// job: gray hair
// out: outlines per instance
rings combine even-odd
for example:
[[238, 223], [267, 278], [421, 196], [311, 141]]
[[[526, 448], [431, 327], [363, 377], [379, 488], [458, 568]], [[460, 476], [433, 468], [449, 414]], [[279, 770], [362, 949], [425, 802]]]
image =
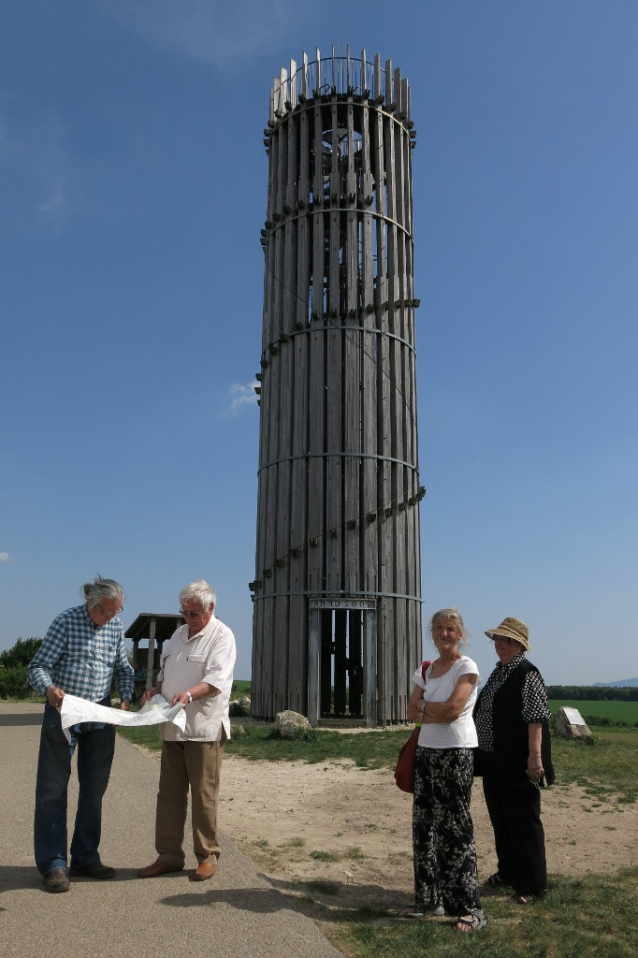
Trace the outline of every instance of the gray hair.
[[469, 633], [465, 627], [460, 613], [458, 609], [455, 607], [442, 609], [434, 613], [429, 624], [429, 632], [431, 636], [436, 625], [442, 620], [452, 620], [455, 624], [459, 632], [462, 642], [465, 644], [469, 638]]
[[107, 599], [113, 601], [123, 603], [124, 595], [122, 586], [116, 580], [103, 578], [97, 574], [93, 583], [87, 583], [82, 586], [82, 591], [86, 600], [88, 608], [93, 608], [103, 599]]
[[216, 591], [203, 579], [189, 583], [179, 594], [179, 600], [182, 605], [186, 602], [194, 602], [200, 605], [203, 610], [214, 609], [216, 602]]

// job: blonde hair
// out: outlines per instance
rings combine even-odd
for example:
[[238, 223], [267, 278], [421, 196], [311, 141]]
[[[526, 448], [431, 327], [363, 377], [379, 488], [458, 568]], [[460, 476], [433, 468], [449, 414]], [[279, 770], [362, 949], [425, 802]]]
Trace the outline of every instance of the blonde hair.
[[428, 627], [430, 635], [433, 636], [433, 631], [437, 624], [442, 620], [452, 620], [455, 624], [459, 633], [462, 642], [466, 645], [470, 636], [464, 625], [461, 614], [455, 606], [454, 608], [446, 608], [439, 610], [433, 614]]

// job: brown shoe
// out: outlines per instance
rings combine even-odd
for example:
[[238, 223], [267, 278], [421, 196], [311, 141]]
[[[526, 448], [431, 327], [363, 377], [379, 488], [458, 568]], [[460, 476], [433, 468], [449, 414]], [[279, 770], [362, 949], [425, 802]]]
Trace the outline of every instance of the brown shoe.
[[163, 874], [174, 872], [178, 872], [183, 870], [183, 866], [173, 866], [164, 862], [158, 858], [154, 863], [141, 869], [137, 873], [138, 878], [152, 878], [160, 876]]
[[199, 864], [194, 874], [193, 880], [198, 881], [204, 881], [213, 877], [217, 870], [217, 863], [216, 859], [211, 861], [206, 861]]
[[53, 870], [43, 877], [43, 883], [46, 890], [52, 893], [67, 892], [70, 888], [70, 883], [68, 878], [64, 869], [59, 868]]

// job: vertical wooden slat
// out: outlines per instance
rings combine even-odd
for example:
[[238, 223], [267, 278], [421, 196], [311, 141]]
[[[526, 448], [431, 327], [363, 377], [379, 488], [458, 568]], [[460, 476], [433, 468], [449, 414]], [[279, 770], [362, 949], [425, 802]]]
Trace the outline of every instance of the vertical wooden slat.
[[321, 591], [323, 587], [323, 560], [325, 520], [324, 513], [324, 461], [322, 457], [325, 451], [325, 368], [325, 334], [321, 317], [323, 312], [324, 240], [324, 215], [321, 200], [323, 192], [323, 178], [321, 158], [322, 130], [321, 101], [316, 99], [314, 109], [314, 132], [315, 168], [313, 190], [315, 201], [313, 216], [313, 271], [312, 312], [315, 317], [311, 322], [309, 353], [311, 360], [309, 364], [309, 457], [308, 473], [309, 489], [313, 491], [308, 500], [308, 523], [306, 536], [308, 561], [308, 588], [310, 593]]
[[[302, 203], [297, 229], [297, 255], [296, 298], [294, 306], [295, 330], [290, 345], [294, 359], [293, 405], [294, 409], [293, 429], [291, 441], [292, 450], [290, 548], [290, 643], [288, 689], [288, 707], [305, 714], [307, 706], [307, 684], [301, 678], [307, 674], [308, 650], [307, 609], [303, 594], [306, 590], [307, 576], [307, 545], [306, 541], [308, 494], [308, 441], [309, 411], [308, 342], [309, 292], [312, 249], [311, 215], [308, 211], [310, 186], [310, 141], [309, 112], [304, 109], [299, 115], [299, 159], [297, 200]], [[307, 57], [304, 53], [304, 72], [307, 87]]]
[[307, 686], [308, 718], [312, 726], [317, 726], [320, 713], [320, 676], [319, 665], [321, 649], [321, 612], [317, 609], [311, 609], [308, 614], [308, 633], [309, 637], [308, 646], [308, 681]]
[[304, 98], [309, 98], [308, 73], [308, 57], [306, 52], [304, 50], [302, 58], [301, 92]]
[[[363, 316], [363, 325], [366, 331], [362, 336], [362, 345], [360, 361], [361, 401], [360, 411], [362, 448], [366, 455], [361, 464], [361, 476], [360, 495], [364, 506], [362, 511], [365, 515], [376, 510], [379, 517], [375, 523], [365, 522], [362, 528], [362, 546], [359, 560], [364, 573], [360, 578], [359, 590], [364, 591], [376, 591], [378, 586], [377, 564], [378, 560], [377, 541], [382, 529], [383, 515], [377, 511], [382, 503], [377, 481], [377, 444], [377, 422], [378, 410], [375, 371], [377, 359], [376, 329], [382, 318], [379, 299], [374, 287], [374, 226], [371, 206], [367, 201], [373, 191], [372, 150], [369, 109], [363, 109], [361, 120], [361, 167], [362, 173], [361, 260], [360, 269], [361, 273], [362, 301], [366, 306]], [[372, 312], [367, 311], [368, 304], [374, 307]]]
[[393, 80], [394, 94], [394, 100], [396, 104], [396, 114], [400, 116], [403, 111], [402, 98], [401, 72], [399, 67], [394, 70]]
[[327, 372], [330, 396], [327, 409], [327, 440], [326, 481], [329, 492], [326, 502], [326, 562], [327, 590], [336, 591], [341, 590], [341, 550], [343, 546], [342, 519], [342, 481], [343, 459], [340, 455], [344, 450], [342, 428], [345, 384], [343, 373], [343, 346], [340, 313], [340, 245], [342, 213], [340, 209], [342, 190], [340, 165], [339, 120], [337, 102], [331, 103], [331, 120], [332, 142], [330, 182], [330, 227], [329, 238], [327, 315], [325, 321], [327, 328]]
[[357, 211], [355, 163], [355, 120], [353, 103], [349, 97], [346, 122], [346, 147], [347, 161], [345, 190], [347, 211], [344, 217], [346, 234], [346, 301], [344, 305], [345, 324], [344, 340], [345, 400], [344, 406], [345, 428], [344, 492], [345, 498], [345, 516], [347, 520], [357, 519], [356, 531], [345, 529], [347, 547], [345, 560], [346, 588], [361, 592], [360, 571], [361, 538], [363, 527], [361, 516], [365, 509], [361, 502], [361, 490], [360, 486], [362, 442], [360, 426], [361, 420], [361, 353], [364, 346], [361, 329], [365, 312], [360, 311], [366, 306], [361, 294], [361, 280], [359, 260], [359, 215]]
[[[371, 115], [371, 128], [374, 132], [372, 139], [372, 155], [375, 190], [377, 253], [377, 297], [378, 309], [376, 317], [379, 334], [377, 338], [376, 394], [377, 402], [376, 421], [377, 443], [377, 454], [381, 457], [376, 466], [377, 500], [383, 511], [394, 506], [392, 483], [392, 466], [389, 459], [392, 455], [392, 439], [390, 397], [391, 393], [390, 370], [390, 341], [388, 337], [392, 292], [389, 279], [387, 212], [387, 185], [385, 131], [387, 121], [381, 108], [377, 107]], [[394, 534], [394, 521], [389, 522], [382, 519], [377, 528], [378, 541], [377, 576], [377, 588], [380, 593], [393, 591], [392, 570], [392, 550]], [[378, 616], [378, 628], [386, 630], [386, 611]], [[378, 56], [375, 60], [375, 69], [379, 67]], [[385, 691], [382, 698], [385, 704], [386, 698]], [[387, 682], [387, 676], [382, 681]]]
[[374, 87], [372, 93], [372, 99], [379, 99], [382, 95], [381, 65], [380, 56], [377, 52], [374, 58]]

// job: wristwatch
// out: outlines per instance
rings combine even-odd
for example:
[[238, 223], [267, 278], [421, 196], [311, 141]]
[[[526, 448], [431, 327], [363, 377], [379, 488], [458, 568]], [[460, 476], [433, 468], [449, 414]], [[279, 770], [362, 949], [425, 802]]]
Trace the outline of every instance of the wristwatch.
[[187, 690], [186, 693], [188, 697], [189, 703], [189, 704], [192, 703], [193, 699], [191, 692]]

